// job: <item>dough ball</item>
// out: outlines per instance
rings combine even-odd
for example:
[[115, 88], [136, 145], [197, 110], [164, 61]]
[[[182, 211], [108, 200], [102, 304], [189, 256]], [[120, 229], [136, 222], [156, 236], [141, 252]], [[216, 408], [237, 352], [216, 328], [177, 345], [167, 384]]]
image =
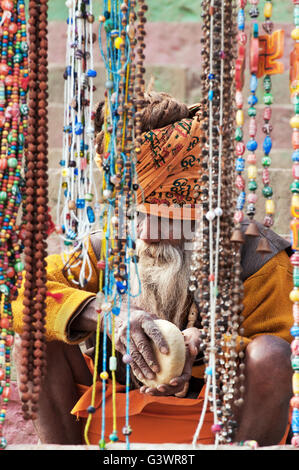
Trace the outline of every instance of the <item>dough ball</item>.
[[167, 355], [160, 352], [155, 344], [152, 342], [153, 349], [160, 366], [160, 372], [156, 374], [155, 379], [150, 380], [148, 379], [144, 379], [143, 383], [151, 388], [161, 384], [168, 384], [172, 379], [181, 375], [185, 365], [186, 351], [184, 337], [181, 331], [172, 323], [166, 320], [160, 319], [154, 321], [161, 332], [167, 343], [169, 348], [169, 352]]

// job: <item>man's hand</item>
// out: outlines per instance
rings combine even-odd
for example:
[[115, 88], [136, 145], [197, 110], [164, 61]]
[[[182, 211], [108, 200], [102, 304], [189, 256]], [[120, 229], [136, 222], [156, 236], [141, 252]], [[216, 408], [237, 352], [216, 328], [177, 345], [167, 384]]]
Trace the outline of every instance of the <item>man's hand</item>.
[[[154, 322], [155, 317], [141, 310], [132, 310], [130, 314], [130, 355], [132, 358], [130, 365], [134, 374], [141, 382], [145, 379], [154, 379], [156, 374], [160, 369], [152, 347], [151, 339], [162, 354], [169, 354], [169, 349], [167, 343], [159, 329]], [[127, 335], [128, 327], [125, 315], [121, 315], [120, 317], [116, 317], [115, 346], [118, 351], [124, 355], [127, 353]]]
[[148, 394], [154, 396], [169, 396], [174, 395], [181, 398], [185, 397], [188, 393], [189, 383], [191, 376], [193, 363], [199, 351], [200, 339], [200, 331], [196, 328], [192, 327], [185, 330], [182, 333], [184, 336], [186, 348], [186, 360], [184, 368], [182, 373], [180, 377], [173, 378], [169, 384], [164, 384], [158, 385], [155, 389], [154, 387], [142, 386], [139, 392]]

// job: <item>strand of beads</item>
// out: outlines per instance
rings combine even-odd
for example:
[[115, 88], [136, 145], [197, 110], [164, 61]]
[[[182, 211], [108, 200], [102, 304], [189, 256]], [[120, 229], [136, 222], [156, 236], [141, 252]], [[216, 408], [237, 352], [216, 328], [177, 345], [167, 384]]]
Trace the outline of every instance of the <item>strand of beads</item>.
[[25, 220], [25, 270], [23, 322], [22, 345], [22, 365], [20, 377], [20, 388], [23, 412], [25, 419], [36, 419], [38, 407], [39, 394], [46, 367], [45, 356], [46, 343], [45, 336], [46, 296], [47, 292], [46, 283], [46, 241], [48, 225], [48, 184], [47, 169], [48, 131], [47, 108], [48, 99], [47, 84], [48, 65], [47, 54], [48, 49], [47, 34], [47, 15], [48, 9], [47, 0], [30, 0], [29, 5], [29, 105], [28, 132], [28, 149], [26, 156], [24, 220]]
[[[291, 344], [291, 362], [293, 370], [293, 376], [292, 383], [294, 396], [292, 398], [290, 404], [292, 408], [292, 429], [293, 435], [291, 443], [294, 447], [299, 447], [299, 240], [298, 236], [299, 232], [299, 141], [298, 137], [299, 133], [299, 97], [297, 84], [290, 83], [291, 95], [291, 99], [294, 106], [294, 111], [295, 115], [291, 118], [290, 124], [293, 132], [292, 138], [293, 152], [292, 158], [293, 166], [293, 176], [294, 180], [290, 187], [292, 195], [291, 204], [291, 211], [292, 221], [291, 219], [292, 247], [294, 252], [290, 259], [293, 266], [293, 289], [290, 294], [290, 298], [293, 303], [293, 313], [294, 323], [291, 329], [291, 334], [294, 338]], [[298, 19], [299, 0], [293, 0], [294, 10], [294, 16], [295, 30], [299, 28]], [[293, 29], [292, 36], [297, 43], [296, 35]]]
[[[273, 97], [271, 92], [272, 86], [271, 75], [265, 75], [263, 80], [264, 94], [263, 100], [265, 106], [263, 114], [264, 123], [262, 129], [265, 136], [263, 144], [264, 157], [262, 159], [262, 164], [263, 168], [262, 173], [262, 179], [264, 186], [262, 190], [262, 193], [266, 200], [265, 205], [265, 209], [266, 215], [264, 219], [264, 225], [267, 230], [274, 224], [273, 218], [275, 207], [273, 199], [273, 190], [270, 184], [270, 178], [269, 167], [271, 163], [271, 157], [269, 156], [272, 148], [272, 144], [271, 133], [273, 129], [271, 122]], [[274, 24], [271, 22], [272, 10], [272, 2], [266, 1], [264, 7], [264, 14], [265, 20], [262, 26], [266, 33], [271, 33]], [[264, 253], [272, 251], [266, 238], [261, 239], [256, 251]]]
[[258, 102], [258, 99], [256, 95], [258, 84], [258, 80], [257, 76], [258, 72], [259, 50], [259, 26], [257, 22], [257, 19], [259, 15], [259, 10], [258, 8], [259, 0], [249, 0], [251, 7], [249, 10], [249, 15], [252, 19], [252, 34], [250, 46], [250, 71], [251, 75], [250, 80], [250, 91], [251, 93], [248, 99], [249, 133], [250, 138], [246, 146], [249, 153], [246, 158], [248, 165], [247, 169], [248, 183], [248, 188], [249, 192], [247, 198], [247, 203], [246, 213], [249, 218], [250, 222], [245, 234], [251, 236], [258, 236], [259, 234], [254, 219], [256, 210], [255, 205], [257, 201], [257, 197], [256, 193], [258, 185], [257, 184], [257, 178], [258, 170], [256, 165], [257, 161], [256, 153], [258, 146], [256, 138], [257, 131], [256, 114], [256, 109], [255, 107]]
[[[100, 269], [104, 269], [105, 277], [103, 292], [98, 293], [98, 310], [104, 318], [103, 370], [100, 376], [102, 383], [103, 404], [102, 409], [102, 434], [99, 444], [102, 449], [106, 447], [105, 436], [105, 397], [106, 383], [111, 373], [113, 382], [114, 375], [117, 365], [113, 354], [109, 360], [109, 371], [107, 371], [107, 331], [111, 326], [112, 341], [114, 345], [113, 332], [114, 316], [119, 314], [123, 296], [127, 295], [128, 326], [130, 317], [130, 291], [129, 266], [134, 256], [134, 250], [135, 242], [129, 226], [134, 218], [136, 200], [137, 180], [135, 169], [135, 154], [134, 150], [137, 146], [134, 140], [135, 114], [134, 88], [136, 76], [140, 86], [144, 85], [143, 77], [144, 69], [141, 65], [142, 54], [137, 64], [138, 72], [135, 76], [136, 67], [134, 63], [136, 38], [135, 39], [136, 1], [125, 1], [118, 5], [104, 2], [104, 13], [100, 17], [100, 46], [106, 69], [106, 82], [103, 131], [104, 137], [103, 147], [98, 149], [99, 158], [101, 159], [103, 179], [102, 196], [104, 202], [103, 229], [106, 251], [99, 264]], [[129, 437], [132, 431], [129, 425], [129, 413], [130, 363], [129, 348], [130, 332], [128, 327], [127, 335], [126, 376], [126, 394], [127, 400], [125, 425], [122, 431], [129, 449]], [[142, 7], [138, 13], [140, 25], [138, 25], [139, 39], [144, 37], [142, 30], [145, 21], [144, 14], [144, 2], [140, 2]], [[114, 429], [108, 438], [113, 442], [118, 441], [118, 433], [116, 427], [116, 418], [114, 417]], [[102, 27], [106, 33], [106, 52], [104, 52], [101, 36]]]
[[[64, 74], [65, 83], [64, 92], [64, 108], [63, 153], [60, 162], [61, 167], [60, 186], [57, 209], [57, 223], [56, 230], [59, 234], [62, 244], [62, 257], [64, 261], [68, 279], [73, 283], [83, 287], [90, 280], [92, 271], [88, 254], [88, 236], [94, 228], [96, 220], [95, 214], [98, 204], [93, 173], [94, 168], [92, 154], [94, 146], [94, 133], [93, 94], [95, 90], [94, 80], [97, 75], [93, 61], [93, 45], [95, 38], [92, 29], [94, 18], [92, 11], [92, 1], [88, 2], [81, 0], [67, 0], [66, 5], [69, 10], [67, 25], [67, 51], [66, 68]], [[70, 269], [76, 266], [80, 266], [79, 281], [75, 280]]]
[[[236, 321], [230, 317], [230, 295], [232, 288], [233, 263], [229, 264], [228, 260], [234, 260], [234, 244], [230, 244], [230, 235], [233, 229], [232, 222], [233, 209], [231, 204], [233, 164], [232, 156], [234, 143], [232, 110], [235, 92], [231, 82], [231, 68], [235, 55], [235, 26], [230, 20], [235, 17], [235, 2], [215, 1], [212, 6], [210, 2], [202, 1], [203, 26], [202, 31], [202, 99], [201, 104], [202, 154], [201, 197], [204, 218], [201, 224], [202, 229], [197, 230], [191, 268], [192, 276], [197, 278], [197, 288], [194, 292], [194, 300], [198, 303], [202, 324], [201, 337], [206, 367], [206, 393], [210, 402], [210, 408], [214, 415], [214, 424], [211, 429], [215, 434], [216, 442], [230, 442], [233, 436], [235, 425], [232, 415], [231, 401], [234, 395], [233, 390], [235, 384], [232, 376], [235, 371], [235, 331]], [[226, 344], [228, 351], [227, 355], [223, 352], [225, 331], [233, 332], [231, 342]], [[203, 420], [203, 413], [192, 442], [195, 446], [198, 438]], [[222, 162], [222, 171], [219, 167], [219, 158]], [[229, 30], [229, 35], [223, 32]], [[219, 196], [219, 186], [222, 192]]]
[[245, 162], [244, 158], [245, 148], [243, 128], [244, 126], [244, 112], [243, 108], [244, 104], [243, 95], [245, 63], [246, 51], [245, 47], [247, 42], [247, 36], [245, 32], [245, 7], [248, 0], [239, 0], [238, 23], [238, 57], [236, 63], [236, 72], [235, 76], [236, 88], [236, 95], [235, 100], [237, 105], [235, 138], [236, 142], [235, 152], [237, 157], [235, 168], [237, 174], [235, 183], [239, 193], [238, 206], [234, 215], [235, 226], [235, 230], [238, 230], [239, 234], [240, 224], [244, 218], [243, 208], [245, 197], [245, 181], [242, 175], [245, 168]]
[[12, 328], [12, 318], [11, 301], [15, 299], [21, 285], [23, 265], [21, 261], [22, 239], [24, 234], [22, 228], [18, 226], [16, 221], [22, 198], [21, 193], [21, 173], [24, 143], [27, 127], [26, 95], [28, 75], [28, 67], [25, 12], [24, 0], [9, 1], [1, 1], [1, 31], [0, 48], [1, 52], [0, 73], [0, 137], [1, 141], [0, 168], [1, 175], [0, 182], [0, 291], [1, 299], [0, 322], [0, 398], [1, 402], [0, 423], [0, 449], [6, 448], [7, 442], [3, 434], [3, 429], [10, 393], [11, 363], [11, 349], [13, 345], [14, 334]]

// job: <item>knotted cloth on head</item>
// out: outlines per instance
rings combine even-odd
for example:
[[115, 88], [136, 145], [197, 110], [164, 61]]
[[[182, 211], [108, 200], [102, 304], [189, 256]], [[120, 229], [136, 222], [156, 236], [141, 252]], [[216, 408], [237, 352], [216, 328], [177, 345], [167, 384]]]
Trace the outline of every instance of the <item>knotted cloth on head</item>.
[[200, 124], [196, 116], [193, 118], [187, 118], [163, 128], [149, 131], [142, 135], [141, 151], [137, 160], [137, 171], [140, 188], [137, 193], [138, 211], [157, 216], [179, 219], [196, 220], [196, 204], [199, 204], [201, 169], [200, 161], [201, 153], [201, 135]]
[[[202, 172], [200, 162], [202, 141], [199, 117], [200, 107], [196, 105], [189, 108], [189, 117], [177, 121], [162, 127], [143, 132], [140, 147], [141, 151], [137, 156], [136, 170], [138, 177], [139, 188], [137, 192], [137, 211], [152, 215], [176, 219], [196, 220], [200, 201], [200, 181]], [[95, 159], [97, 166], [101, 167], [101, 159], [99, 155]]]

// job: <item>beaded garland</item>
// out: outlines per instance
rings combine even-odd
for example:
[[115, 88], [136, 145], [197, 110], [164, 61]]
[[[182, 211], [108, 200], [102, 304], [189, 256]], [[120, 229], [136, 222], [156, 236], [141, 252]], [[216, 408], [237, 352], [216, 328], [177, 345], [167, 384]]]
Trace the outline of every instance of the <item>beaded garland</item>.
[[[294, 180], [290, 187], [292, 195], [291, 204], [291, 214], [292, 218], [291, 222], [292, 246], [294, 252], [290, 259], [293, 266], [293, 279], [294, 287], [290, 294], [290, 298], [293, 303], [293, 313], [294, 323], [291, 329], [291, 334], [294, 338], [291, 344], [291, 363], [293, 370], [293, 376], [292, 383], [294, 396], [292, 398], [290, 404], [292, 408], [292, 427], [293, 435], [291, 443], [296, 447], [299, 447], [299, 280], [299, 240], [298, 236], [299, 230], [299, 138], [299, 110], [298, 73], [294, 84], [293, 79], [295, 77], [290, 76], [291, 84], [290, 82], [291, 97], [294, 108], [295, 115], [291, 118], [290, 123], [293, 132], [292, 139], [293, 152], [292, 156], [293, 168], [293, 176]], [[295, 47], [299, 40], [299, 0], [293, 0], [294, 10], [294, 20], [295, 28], [291, 34], [295, 42]]]
[[[100, 209], [94, 179], [93, 150], [94, 146], [94, 127], [93, 96], [95, 89], [94, 80], [97, 75], [93, 61], [93, 46], [96, 36], [93, 30], [94, 16], [92, 12], [92, 0], [67, 0], [66, 5], [69, 11], [67, 23], [67, 47], [66, 68], [64, 74], [65, 83], [64, 90], [64, 106], [63, 153], [60, 161], [61, 171], [57, 210], [57, 221], [56, 230], [62, 242], [62, 257], [65, 263], [65, 271], [69, 281], [83, 288], [90, 279], [92, 272], [88, 255], [88, 236], [94, 228]], [[80, 270], [79, 281], [75, 280], [71, 269], [80, 264]]]
[[[116, 442], [118, 438], [115, 399], [115, 374], [117, 367], [114, 343], [114, 328], [115, 316], [119, 315], [123, 296], [127, 298], [126, 306], [128, 319], [127, 338], [127, 354], [122, 358], [126, 366], [126, 412], [125, 425], [122, 430], [128, 449], [130, 444], [129, 437], [132, 431], [129, 420], [130, 363], [132, 359], [130, 355], [130, 276], [131, 264], [137, 269], [137, 257], [135, 253], [135, 238], [134, 227], [136, 200], [136, 193], [138, 186], [135, 168], [136, 156], [139, 152], [141, 129], [140, 116], [139, 112], [143, 104], [144, 80], [144, 62], [145, 13], [147, 9], [144, 0], [139, 0], [139, 11], [135, 13], [136, 1], [124, 1], [120, 4], [105, 0], [103, 15], [99, 16], [100, 28], [99, 37], [101, 53], [106, 67], [106, 74], [104, 110], [104, 152], [99, 152], [102, 163], [102, 174], [103, 180], [100, 198], [104, 206], [101, 215], [103, 236], [101, 258], [98, 264], [100, 271], [100, 284], [97, 296], [97, 310], [99, 314], [98, 324], [103, 323], [103, 350], [102, 371], [99, 376], [102, 381], [102, 427], [99, 445], [100, 449], [105, 449], [105, 404], [106, 382], [111, 376], [112, 380], [113, 414], [113, 430], [109, 436], [110, 442]], [[92, 402], [88, 410], [89, 415], [84, 437], [88, 443], [88, 429], [94, 409]], [[108, 332], [112, 341], [112, 355], [108, 361], [106, 348]], [[104, 28], [106, 39], [106, 49], [103, 48], [102, 33]], [[138, 57], [136, 63], [135, 50], [137, 45]], [[138, 15], [139, 23], [134, 26]], [[98, 340], [95, 349], [99, 349]]]
[[6, 448], [7, 442], [3, 434], [3, 429], [10, 393], [11, 357], [11, 349], [14, 339], [14, 333], [12, 329], [12, 320], [11, 301], [15, 299], [22, 280], [22, 273], [24, 266], [21, 260], [21, 255], [25, 233], [22, 226], [17, 225], [17, 215], [22, 201], [23, 181], [21, 175], [22, 161], [24, 149], [24, 142], [27, 132], [28, 109], [26, 103], [26, 99], [28, 84], [28, 49], [26, 33], [25, 6], [23, 0], [6, 0], [0, 2], [0, 52], [1, 56], [0, 63], [0, 140], [1, 144], [0, 159], [0, 228], [0, 290], [1, 300], [0, 323], [0, 399], [1, 403], [0, 420], [0, 449]]
[[48, 19], [48, 0], [29, 0], [29, 7], [29, 100], [27, 146], [25, 156], [25, 183], [24, 220], [25, 238], [24, 242], [25, 266], [25, 275], [23, 309], [23, 332], [21, 336], [22, 342], [22, 363], [20, 373], [20, 390], [24, 419], [36, 419], [37, 415], [39, 395], [46, 366], [45, 355], [46, 351], [45, 332], [46, 301], [47, 291], [46, 283], [47, 279], [46, 264], [47, 249], [46, 240], [48, 232], [49, 215], [48, 206], [48, 159], [47, 155], [48, 147], [48, 119], [47, 115], [48, 97], [48, 39], [47, 35]]
[[[231, 111], [234, 107], [235, 89], [231, 74], [236, 55], [236, 40], [237, 30], [235, 20], [236, 16], [236, 2], [216, 0], [213, 3], [203, 0], [202, 5], [203, 24], [202, 29], [202, 76], [201, 127], [203, 132], [202, 143], [202, 165], [203, 171], [201, 189], [203, 216], [201, 223], [202, 229], [197, 229], [191, 268], [192, 274], [197, 280], [197, 288], [193, 293], [200, 313], [202, 326], [201, 332], [202, 348], [206, 365], [205, 377], [207, 386], [203, 410], [193, 441], [195, 447], [198, 438], [208, 404], [214, 416], [212, 430], [215, 434], [216, 443], [232, 442], [236, 427], [232, 409], [233, 402], [241, 405], [242, 399], [238, 394], [243, 392], [242, 383], [244, 379], [242, 359], [244, 355], [242, 345], [238, 356], [236, 343], [241, 320], [242, 306], [241, 302], [243, 290], [241, 279], [239, 240], [230, 240], [233, 235], [233, 208], [231, 203], [234, 171], [233, 153], [234, 145], [234, 117]], [[236, 391], [236, 378], [239, 363], [239, 374], [240, 386]], [[225, 333], [228, 337], [228, 341], [224, 342]]]

